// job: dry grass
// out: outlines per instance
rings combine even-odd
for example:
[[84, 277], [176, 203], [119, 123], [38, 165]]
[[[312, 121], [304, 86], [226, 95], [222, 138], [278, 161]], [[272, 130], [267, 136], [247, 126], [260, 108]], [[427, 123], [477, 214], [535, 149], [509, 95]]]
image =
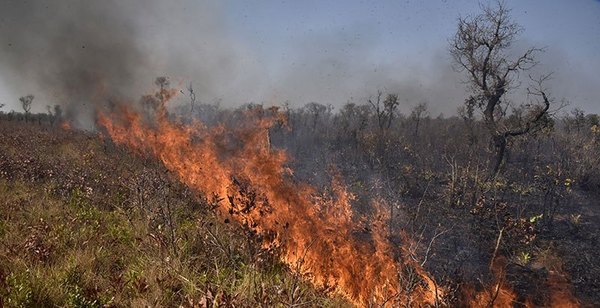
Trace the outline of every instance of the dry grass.
[[[147, 307], [208, 307], [217, 306], [266, 307], [299, 304], [336, 307], [348, 305], [340, 299], [332, 299], [300, 280], [277, 261], [271, 252], [264, 251], [238, 226], [227, 224], [213, 214], [205, 201], [179, 184], [161, 167], [144, 159], [131, 156], [121, 150], [90, 135], [48, 128], [0, 121], [0, 272], [0, 297], [5, 307]], [[295, 303], [288, 302], [293, 292]]]

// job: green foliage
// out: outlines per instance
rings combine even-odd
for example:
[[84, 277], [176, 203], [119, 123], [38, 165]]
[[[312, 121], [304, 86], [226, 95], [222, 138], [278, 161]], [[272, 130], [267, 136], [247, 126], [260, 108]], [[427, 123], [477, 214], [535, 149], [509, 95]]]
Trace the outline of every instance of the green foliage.
[[3, 295], [6, 305], [10, 307], [34, 307], [33, 302], [33, 291], [25, 275], [21, 274], [14, 273], [10, 273], [6, 278], [5, 285], [6, 283], [6, 289]]
[[96, 307], [100, 308], [105, 306], [97, 299], [92, 300], [87, 298], [83, 293], [83, 290], [78, 286], [76, 285], [69, 288], [67, 295], [67, 299], [66, 303], [68, 307], [79, 308], [89, 308]]

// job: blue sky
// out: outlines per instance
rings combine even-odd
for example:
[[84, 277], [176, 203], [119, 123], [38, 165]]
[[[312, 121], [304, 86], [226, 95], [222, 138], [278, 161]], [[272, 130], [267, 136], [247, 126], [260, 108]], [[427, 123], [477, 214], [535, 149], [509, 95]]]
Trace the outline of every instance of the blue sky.
[[[360, 103], [379, 89], [400, 94], [403, 103], [402, 112], [421, 102], [428, 102], [432, 113], [453, 114], [466, 95], [460, 74], [453, 71], [447, 50], [449, 38], [454, 34], [458, 17], [479, 12], [479, 2], [471, 0], [441, 1], [268, 1], [232, 0], [216, 1], [106, 0], [106, 5], [95, 3], [99, 9], [82, 14], [75, 4], [84, 0], [57, 0], [44, 4], [61, 13], [62, 19], [42, 18], [38, 29], [53, 28], [49, 25], [67, 21], [75, 25], [85, 23], [103, 35], [115, 30], [105, 23], [92, 24], [78, 16], [97, 15], [102, 22], [110, 17], [114, 24], [123, 23], [136, 31], [128, 40], [136, 45], [145, 59], [144, 67], [136, 68], [133, 81], [128, 86], [133, 96], [152, 88], [152, 76], [169, 75], [178, 87], [193, 81], [201, 100], [208, 102], [218, 99], [229, 106], [251, 101], [277, 105], [287, 101], [298, 107], [312, 101], [340, 106], [348, 100]], [[600, 113], [600, 1], [586, 0], [559, 1], [541, 0], [506, 0], [514, 20], [525, 28], [523, 34], [515, 46], [515, 52], [530, 46], [546, 47], [547, 51], [539, 57], [540, 63], [536, 72], [555, 72], [550, 91], [557, 100], [565, 99], [589, 112]], [[4, 57], [0, 57], [0, 103], [7, 103], [6, 109], [18, 109], [18, 97], [30, 92], [41, 100], [38, 112], [59, 100], [56, 91], [44, 83], [44, 79], [32, 81], [35, 71], [22, 74], [18, 68], [2, 62]], [[5, 22], [9, 17], [0, 12], [0, 21], [5, 29], [22, 26], [21, 17], [14, 18], [15, 23]], [[73, 40], [71, 53], [81, 52], [81, 45], [87, 43]], [[48, 15], [45, 8], [32, 3], [36, 10]], [[43, 73], [53, 75], [48, 65]], [[43, 49], [45, 40], [41, 38], [39, 47]], [[5, 6], [17, 0], [5, 0]], [[95, 40], [86, 33], [86, 40]], [[33, 70], [42, 65], [31, 65]]]
[[[274, 79], [279, 71], [286, 75], [296, 67], [310, 64], [301, 61], [320, 61], [319, 56], [326, 58], [330, 55], [350, 58], [353, 63], [362, 62], [374, 70], [392, 66], [399, 83], [419, 69], [423, 78], [435, 78], [429, 75], [439, 73], [437, 67], [451, 63], [446, 51], [448, 39], [455, 33], [457, 17], [479, 12], [479, 1], [460, 0], [456, 1], [227, 1], [226, 10], [231, 33], [256, 52], [259, 63], [268, 67]], [[600, 112], [600, 100], [596, 85], [600, 84], [600, 60], [600, 2], [596, 1], [506, 1], [507, 6], [511, 8], [514, 20], [523, 26], [524, 32], [517, 45], [547, 47], [546, 53], [540, 56], [541, 64], [538, 69], [545, 71], [555, 71], [555, 83], [571, 85], [570, 89], [556, 89], [555, 97], [571, 99], [573, 106], [581, 106], [593, 112]], [[450, 112], [454, 106], [439, 106], [441, 111]], [[303, 49], [313, 53], [313, 57], [302, 57]], [[426, 94], [424, 100], [439, 99], [438, 95], [428, 99]], [[445, 104], [431, 101], [430, 105]], [[403, 68], [410, 72], [402, 72]]]
[[[246, 39], [249, 44], [268, 49], [289, 46], [292, 41], [301, 37], [347, 29], [357, 31], [357, 37], [368, 34], [374, 34], [380, 39], [379, 43], [384, 55], [399, 52], [422, 51], [431, 46], [443, 46], [446, 39], [454, 33], [457, 17], [479, 12], [478, 1], [457, 0], [453, 1], [284, 1], [226, 1], [225, 9], [232, 32]], [[582, 51], [591, 52], [600, 46], [600, 1], [583, 0], [567, 1], [506, 1], [507, 6], [512, 8], [513, 18], [526, 29], [526, 36], [535, 41], [573, 45]]]

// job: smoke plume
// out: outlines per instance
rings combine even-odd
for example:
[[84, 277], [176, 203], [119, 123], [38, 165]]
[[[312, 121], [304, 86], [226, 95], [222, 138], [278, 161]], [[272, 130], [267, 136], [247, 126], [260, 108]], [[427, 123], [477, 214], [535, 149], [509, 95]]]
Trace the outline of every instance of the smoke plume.
[[[163, 75], [172, 75], [175, 83], [185, 79], [195, 79], [197, 91], [207, 96], [215, 96], [224, 88], [217, 86], [225, 79], [229, 79], [228, 85], [235, 84], [236, 79], [223, 73], [239, 71], [237, 63], [244, 57], [236, 57], [231, 50], [231, 43], [221, 31], [218, 20], [219, 8], [217, 2], [185, 3], [172, 4], [154, 0], [148, 1], [84, 1], [80, 0], [36, 1], [7, 0], [0, 2], [0, 65], [4, 87], [17, 96], [33, 93], [37, 96], [33, 111], [42, 112], [46, 105], [61, 104], [69, 117], [79, 119], [81, 127], [90, 127], [93, 122], [93, 115], [96, 109], [112, 99], [132, 99], [147, 91], [154, 78]], [[14, 109], [18, 110], [16, 103], [12, 102]]]
[[[429, 102], [430, 115], [453, 114], [466, 97], [465, 88], [460, 82], [462, 75], [452, 71], [450, 58], [445, 50], [446, 42], [439, 42], [439, 50], [423, 50], [424, 55], [411, 57], [398, 50], [398, 54], [384, 57], [380, 54], [385, 38], [367, 25], [357, 24], [338, 29], [334, 28], [291, 38], [285, 47], [266, 45], [247, 41], [231, 28], [231, 18], [223, 2], [213, 1], [106, 0], [102, 1], [64, 0], [45, 1], [2, 0], [0, 5], [0, 103], [8, 104], [3, 110], [20, 110], [17, 97], [29, 94], [36, 96], [31, 112], [44, 112], [46, 105], [61, 104], [71, 119], [78, 119], [80, 127], [93, 127], [95, 111], [111, 100], [136, 101], [141, 94], [152, 92], [154, 77], [169, 76], [174, 87], [184, 88], [192, 81], [199, 102], [210, 102], [219, 98], [227, 108], [248, 102], [279, 104], [288, 101], [296, 108], [310, 102], [340, 106], [350, 100], [360, 104], [378, 90], [400, 94], [400, 112], [407, 113], [419, 102]], [[551, 92], [558, 98], [573, 97], [574, 103], [593, 111], [596, 104], [592, 78], [585, 78], [567, 65], [549, 68], [557, 73]], [[179, 97], [173, 103], [183, 103], [186, 97]], [[579, 80], [576, 86], [563, 80]]]
[[0, 20], [1, 58], [4, 78], [10, 87], [22, 93], [31, 91], [32, 83], [36, 90], [45, 92], [46, 104], [62, 104], [68, 115], [88, 117], [94, 109], [94, 105], [106, 101], [106, 94], [118, 96], [126, 94], [126, 87], [135, 83], [139, 68], [144, 67], [148, 60], [135, 41], [136, 33], [135, 26], [128, 17], [136, 13], [134, 8], [121, 1], [81, 1], [73, 0], [51, 1], [27, 1], [7, 0], [1, 2], [2, 19]]

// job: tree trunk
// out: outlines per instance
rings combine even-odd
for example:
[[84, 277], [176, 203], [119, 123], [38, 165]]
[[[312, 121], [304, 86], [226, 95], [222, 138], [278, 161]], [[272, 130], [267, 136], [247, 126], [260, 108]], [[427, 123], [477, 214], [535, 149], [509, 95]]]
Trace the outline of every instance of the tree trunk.
[[491, 176], [494, 177], [498, 174], [502, 165], [504, 158], [506, 150], [507, 142], [507, 137], [503, 134], [499, 134], [501, 135], [496, 135], [493, 137], [494, 147], [495, 152], [494, 163]]

